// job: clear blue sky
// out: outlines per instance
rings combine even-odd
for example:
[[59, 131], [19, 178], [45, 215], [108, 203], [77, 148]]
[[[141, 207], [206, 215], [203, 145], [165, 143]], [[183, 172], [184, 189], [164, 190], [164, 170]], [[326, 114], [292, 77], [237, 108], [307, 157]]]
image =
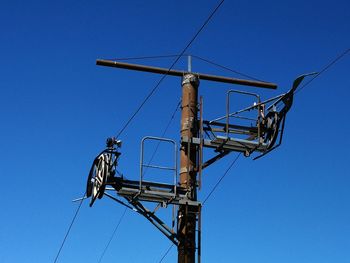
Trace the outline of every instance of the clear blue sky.
[[[95, 155], [103, 148], [106, 137], [115, 135], [161, 76], [94, 66], [96, 58], [105, 58], [174, 54], [180, 52], [215, 6], [217, 1], [34, 1], [2, 0], [0, 7], [1, 49], [0, 160], [1, 190], [0, 245], [0, 262], [7, 263], [25, 262], [44, 263], [53, 261], [77, 206], [70, 201], [82, 195], [91, 163]], [[350, 220], [349, 137], [350, 59], [349, 54], [297, 95], [294, 106], [288, 115], [283, 146], [259, 161], [241, 158], [203, 208], [203, 227], [202, 256], [203, 262], [274, 263], [350, 263]], [[222, 7], [190, 48], [188, 52], [279, 85], [279, 91], [260, 91], [264, 99], [289, 89], [294, 78], [302, 73], [317, 71], [350, 46], [350, 1], [299, 1], [226, 1]], [[124, 208], [110, 200], [102, 199], [91, 209], [85, 201], [59, 258], [59, 262], [97, 262]], [[161, 134], [180, 97], [180, 80], [169, 76], [121, 137], [124, 142], [120, 170], [129, 178], [138, 178], [139, 144], [143, 136]], [[128, 211], [102, 262], [158, 262], [171, 243], [141, 216]], [[205, 101], [205, 117], [209, 119], [224, 113], [224, 93], [233, 86], [202, 81], [200, 91]], [[204, 198], [234, 158], [234, 153], [206, 170], [200, 198]], [[193, 71], [230, 76], [234, 75], [194, 59]], [[179, 118], [178, 114], [166, 136], [178, 140]], [[138, 62], [163, 67], [171, 66], [172, 58]], [[176, 262], [176, 251], [174, 247], [163, 262]], [[185, 60], [181, 60], [175, 68], [185, 69]], [[257, 88], [240, 88], [257, 92]]]

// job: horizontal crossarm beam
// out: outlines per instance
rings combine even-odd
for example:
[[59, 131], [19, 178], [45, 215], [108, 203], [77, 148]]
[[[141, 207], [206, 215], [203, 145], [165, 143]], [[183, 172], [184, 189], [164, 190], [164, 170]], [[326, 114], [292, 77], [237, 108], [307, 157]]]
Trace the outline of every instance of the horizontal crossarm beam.
[[[96, 59], [96, 65], [134, 70], [160, 74], [165, 74], [173, 76], [183, 77], [187, 72], [176, 70], [163, 68], [148, 66], [137, 64], [133, 64], [108, 60]], [[197, 76], [200, 80], [204, 80], [234, 84], [248, 86], [258, 87], [262, 88], [275, 89], [277, 88], [277, 84], [266, 82], [257, 81], [240, 79], [220, 76], [206, 74], [200, 73], [190, 73]]]

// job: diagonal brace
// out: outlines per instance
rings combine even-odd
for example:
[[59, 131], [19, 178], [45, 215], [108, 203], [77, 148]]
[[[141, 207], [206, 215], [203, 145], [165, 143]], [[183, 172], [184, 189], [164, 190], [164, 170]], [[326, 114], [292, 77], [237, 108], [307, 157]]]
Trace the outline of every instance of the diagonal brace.
[[142, 215], [150, 222], [159, 230], [171, 241], [177, 246], [178, 244], [177, 234], [172, 230], [160, 219], [152, 212], [145, 207], [138, 201], [134, 200], [131, 198], [125, 197], [130, 204], [135, 208], [136, 212], [137, 212]]
[[206, 168], [207, 167], [212, 164], [218, 160], [222, 158], [231, 152], [229, 151], [223, 151], [219, 153], [219, 154], [208, 160], [204, 163], [202, 165], [202, 169]]

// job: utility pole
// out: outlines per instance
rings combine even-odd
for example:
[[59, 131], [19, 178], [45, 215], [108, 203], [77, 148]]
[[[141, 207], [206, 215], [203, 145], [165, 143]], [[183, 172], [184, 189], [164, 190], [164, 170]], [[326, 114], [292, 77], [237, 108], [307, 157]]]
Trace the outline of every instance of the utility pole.
[[[196, 219], [197, 221], [198, 207], [185, 205], [179, 205], [178, 216], [178, 227], [177, 231], [179, 243], [178, 246], [178, 263], [195, 263], [196, 245]], [[182, 103], [181, 126], [180, 131], [181, 137], [186, 136], [191, 139], [198, 136], [198, 91], [199, 81], [198, 77], [190, 73], [184, 75], [182, 82]], [[188, 198], [193, 201], [197, 201], [197, 162], [198, 150], [195, 145], [187, 143], [182, 145], [180, 149], [180, 186], [187, 189]], [[191, 72], [191, 58], [189, 55], [188, 60], [188, 71]]]
[[[196, 249], [198, 252], [198, 262], [200, 262], [200, 217], [201, 205], [197, 200], [197, 189], [199, 185], [197, 175], [198, 171], [200, 171], [225, 155], [230, 151], [239, 151], [244, 152], [250, 149], [263, 152], [267, 150], [267, 145], [261, 143], [259, 137], [259, 142], [253, 142], [250, 140], [236, 142], [229, 138], [222, 140], [218, 137], [210, 141], [202, 139], [203, 120], [198, 120], [198, 112], [199, 108], [198, 97], [199, 79], [204, 80], [235, 84], [249, 86], [276, 89], [278, 85], [271, 83], [238, 79], [192, 72], [191, 58], [188, 56], [188, 71], [186, 72], [155, 67], [104, 60], [97, 60], [97, 65], [135, 70], [168, 75], [182, 77], [182, 88], [181, 121], [180, 133], [181, 137], [179, 183], [177, 186], [167, 185], [151, 182], [142, 182], [142, 184], [137, 181], [125, 180], [122, 178], [115, 178], [111, 184], [116, 190], [119, 196], [124, 197], [129, 203], [128, 207], [133, 206], [138, 212], [144, 216], [174, 243], [178, 249], [178, 263], [196, 263]], [[159, 202], [178, 205], [177, 222], [177, 230], [173, 231], [166, 227], [164, 223], [140, 203], [142, 201], [155, 202]], [[202, 165], [201, 155], [203, 143], [205, 147], [214, 148], [222, 152]], [[256, 132], [252, 127], [234, 126], [225, 125], [229, 128], [242, 129], [245, 134], [255, 134]], [[124, 203], [109, 195], [105, 194], [120, 203]], [[198, 243], [196, 246], [196, 232], [198, 231]], [[199, 227], [197, 231], [197, 219]], [[257, 108], [254, 105], [252, 109]], [[213, 125], [217, 123], [213, 121]]]

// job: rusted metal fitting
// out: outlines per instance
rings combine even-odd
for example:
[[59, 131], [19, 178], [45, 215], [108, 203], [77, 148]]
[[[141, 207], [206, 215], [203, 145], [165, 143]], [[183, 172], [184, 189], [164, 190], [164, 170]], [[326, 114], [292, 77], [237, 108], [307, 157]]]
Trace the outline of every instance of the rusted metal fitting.
[[184, 120], [183, 124], [181, 128], [181, 131], [188, 130], [188, 129], [192, 129], [194, 126], [194, 117], [190, 117], [188, 118], [184, 118]]
[[199, 86], [199, 79], [196, 75], [192, 74], [185, 74], [182, 79], [182, 86], [186, 84], [190, 84], [189, 83], [197, 87]]

